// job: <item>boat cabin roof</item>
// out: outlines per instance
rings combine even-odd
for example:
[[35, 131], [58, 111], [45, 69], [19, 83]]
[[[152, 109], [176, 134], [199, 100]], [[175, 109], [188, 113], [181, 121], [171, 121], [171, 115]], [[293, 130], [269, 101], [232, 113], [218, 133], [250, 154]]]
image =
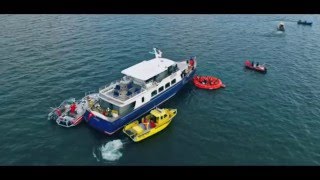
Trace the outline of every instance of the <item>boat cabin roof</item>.
[[147, 61], [143, 61], [135, 65], [121, 71], [121, 73], [126, 75], [140, 80], [145, 81], [167, 70], [168, 68], [169, 67], [175, 64], [175, 62], [171, 60], [164, 58], [155, 58]]
[[155, 116], [155, 117], [159, 117], [165, 115], [166, 113], [166, 111], [159, 109], [155, 109], [153, 110], [149, 113]]

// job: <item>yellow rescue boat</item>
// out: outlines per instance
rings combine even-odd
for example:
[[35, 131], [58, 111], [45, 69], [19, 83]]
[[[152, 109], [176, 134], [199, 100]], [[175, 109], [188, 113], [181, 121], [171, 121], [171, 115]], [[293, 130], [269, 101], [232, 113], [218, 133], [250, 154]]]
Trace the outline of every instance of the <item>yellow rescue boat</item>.
[[151, 110], [150, 114], [144, 117], [140, 120], [136, 120], [129, 124], [124, 127], [123, 132], [129, 136], [134, 142], [137, 142], [142, 140], [159, 132], [168, 126], [173, 118], [174, 117], [176, 116], [177, 110], [178, 109], [161, 109], [157, 108], [152, 110]]

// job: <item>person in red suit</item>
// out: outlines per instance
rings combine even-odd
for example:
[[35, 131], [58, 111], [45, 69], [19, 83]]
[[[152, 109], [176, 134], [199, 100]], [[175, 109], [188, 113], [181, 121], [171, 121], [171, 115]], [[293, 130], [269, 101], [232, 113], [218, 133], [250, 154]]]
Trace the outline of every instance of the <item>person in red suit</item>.
[[152, 128], [156, 127], [156, 125], [153, 120], [151, 120], [150, 125], [151, 129]]
[[70, 113], [75, 113], [76, 108], [76, 104], [74, 102], [70, 107]]

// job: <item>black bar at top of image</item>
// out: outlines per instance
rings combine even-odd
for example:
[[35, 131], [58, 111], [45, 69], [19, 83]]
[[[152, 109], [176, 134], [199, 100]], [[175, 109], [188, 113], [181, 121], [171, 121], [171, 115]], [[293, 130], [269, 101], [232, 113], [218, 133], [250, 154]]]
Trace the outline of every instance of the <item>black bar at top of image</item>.
[[37, 13], [52, 14], [50, 13], [58, 14], [62, 13], [65, 14], [109, 14], [239, 14], [315, 14], [320, 13], [320, 7], [316, 5], [314, 0], [306, 0], [302, 1], [292, 0], [47, 0], [43, 1], [35, 0], [5, 0], [0, 3], [0, 12], [3, 13], [15, 14], [20, 13]]

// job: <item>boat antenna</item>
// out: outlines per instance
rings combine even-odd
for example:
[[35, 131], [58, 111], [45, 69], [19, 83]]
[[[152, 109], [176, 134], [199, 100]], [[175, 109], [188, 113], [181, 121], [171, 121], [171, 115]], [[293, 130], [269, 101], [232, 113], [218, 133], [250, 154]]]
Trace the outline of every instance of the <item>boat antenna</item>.
[[161, 58], [162, 57], [162, 53], [159, 49], [155, 48], [153, 48], [154, 52], [156, 58]]
[[155, 48], [153, 48], [153, 52], [149, 52], [150, 54], [154, 54], [155, 56], [155, 58], [161, 58], [162, 57], [162, 53], [159, 49]]

